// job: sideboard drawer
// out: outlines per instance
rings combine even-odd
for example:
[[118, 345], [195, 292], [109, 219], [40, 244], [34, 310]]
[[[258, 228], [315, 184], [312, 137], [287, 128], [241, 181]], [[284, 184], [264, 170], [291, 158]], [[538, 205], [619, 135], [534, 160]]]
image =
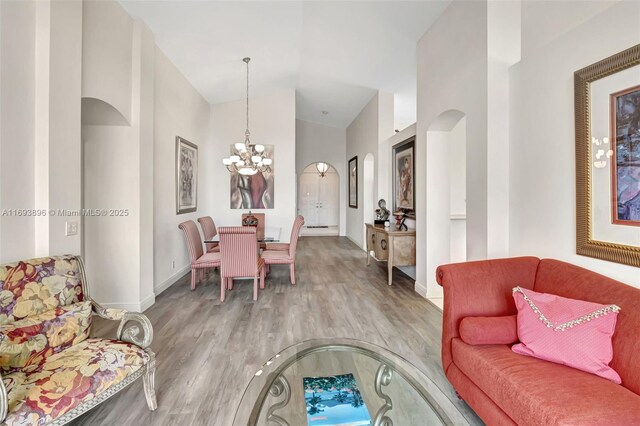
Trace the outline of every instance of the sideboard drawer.
[[374, 252], [375, 250], [375, 257], [379, 260], [387, 260], [389, 252], [389, 242], [387, 234], [384, 232], [376, 231], [375, 241], [376, 239], [375, 247]]

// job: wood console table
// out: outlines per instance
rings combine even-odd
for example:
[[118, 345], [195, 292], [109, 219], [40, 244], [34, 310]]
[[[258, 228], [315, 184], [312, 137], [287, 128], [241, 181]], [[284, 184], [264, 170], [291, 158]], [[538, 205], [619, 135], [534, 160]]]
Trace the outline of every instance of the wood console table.
[[380, 261], [387, 261], [388, 273], [388, 284], [392, 285], [392, 271], [394, 266], [407, 266], [416, 264], [416, 236], [415, 229], [411, 229], [407, 231], [396, 231], [394, 226], [386, 230], [383, 225], [375, 225], [366, 223], [367, 235], [367, 265], [370, 265], [371, 252], [374, 252], [374, 259]]

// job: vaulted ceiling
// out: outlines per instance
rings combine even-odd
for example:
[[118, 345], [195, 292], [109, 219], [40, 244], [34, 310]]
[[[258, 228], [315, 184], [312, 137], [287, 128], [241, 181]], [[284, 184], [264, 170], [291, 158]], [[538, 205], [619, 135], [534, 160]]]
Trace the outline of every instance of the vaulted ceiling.
[[416, 115], [416, 43], [448, 5], [450, 1], [260, 1], [256, 2], [234, 1], [120, 1], [127, 11], [145, 22], [155, 34], [157, 44], [201, 94], [212, 104], [241, 99], [245, 96], [245, 65], [241, 58], [250, 55], [250, 97], [260, 96], [284, 89], [296, 88], [297, 92], [297, 118], [337, 127], [347, 127], [378, 89], [395, 94], [395, 126], [400, 129], [414, 122]]

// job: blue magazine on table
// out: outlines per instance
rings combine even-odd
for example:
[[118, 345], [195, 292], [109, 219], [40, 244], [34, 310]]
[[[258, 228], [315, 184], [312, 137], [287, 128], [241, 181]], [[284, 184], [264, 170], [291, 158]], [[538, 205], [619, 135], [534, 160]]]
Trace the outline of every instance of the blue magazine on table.
[[308, 426], [352, 426], [371, 425], [371, 418], [359, 390], [353, 374], [340, 375], [324, 377], [303, 377]]

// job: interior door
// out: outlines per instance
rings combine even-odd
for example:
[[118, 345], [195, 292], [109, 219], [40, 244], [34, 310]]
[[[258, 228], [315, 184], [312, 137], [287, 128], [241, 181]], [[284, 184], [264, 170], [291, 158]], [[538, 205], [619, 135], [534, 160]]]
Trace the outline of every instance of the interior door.
[[337, 226], [339, 221], [339, 176], [335, 173], [328, 173], [322, 178], [318, 176], [319, 195], [318, 198], [318, 224], [325, 226]]
[[300, 212], [305, 218], [305, 226], [318, 226], [319, 215], [318, 200], [318, 179], [319, 175], [316, 173], [303, 173], [300, 180], [298, 199], [300, 200]]

